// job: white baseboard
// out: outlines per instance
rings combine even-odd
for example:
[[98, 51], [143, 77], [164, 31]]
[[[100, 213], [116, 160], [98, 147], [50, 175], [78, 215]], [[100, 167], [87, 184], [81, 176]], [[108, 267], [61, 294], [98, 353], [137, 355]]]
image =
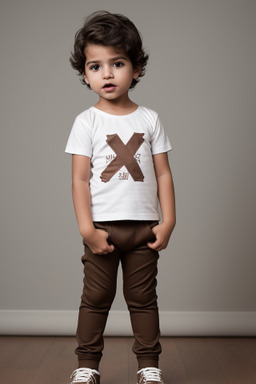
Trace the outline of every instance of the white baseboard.
[[[256, 336], [256, 312], [174, 312], [162, 311], [160, 315], [161, 336]], [[24, 310], [0, 310], [0, 335], [40, 335], [44, 336], [48, 335], [61, 336], [74, 336], [76, 331], [78, 311]], [[129, 313], [126, 311], [111, 311], [109, 316], [105, 333], [106, 336], [132, 336]]]

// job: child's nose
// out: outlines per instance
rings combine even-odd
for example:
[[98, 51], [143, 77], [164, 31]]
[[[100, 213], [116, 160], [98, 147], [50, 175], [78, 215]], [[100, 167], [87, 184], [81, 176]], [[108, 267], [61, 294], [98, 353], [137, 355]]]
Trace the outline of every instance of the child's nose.
[[113, 74], [111, 68], [112, 67], [107, 66], [105, 68], [104, 66], [103, 76], [105, 79], [112, 78], [113, 78]]

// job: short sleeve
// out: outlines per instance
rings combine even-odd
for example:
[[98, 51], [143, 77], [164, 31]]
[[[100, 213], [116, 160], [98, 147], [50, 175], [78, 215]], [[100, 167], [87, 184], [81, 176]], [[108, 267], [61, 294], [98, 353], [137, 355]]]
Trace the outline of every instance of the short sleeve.
[[91, 158], [92, 152], [92, 147], [90, 131], [88, 124], [79, 117], [78, 116], [75, 120], [69, 136], [65, 151], [66, 153], [79, 155], [83, 155]]
[[154, 129], [153, 134], [151, 141], [152, 155], [167, 152], [171, 150], [172, 148], [168, 137], [165, 131], [162, 123], [159, 117], [160, 116], [157, 116]]

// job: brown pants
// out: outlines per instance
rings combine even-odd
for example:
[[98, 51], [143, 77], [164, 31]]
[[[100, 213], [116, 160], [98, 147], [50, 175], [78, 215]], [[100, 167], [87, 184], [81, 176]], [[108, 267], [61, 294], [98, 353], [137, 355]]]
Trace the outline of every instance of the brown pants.
[[85, 253], [82, 259], [84, 266], [84, 286], [78, 320], [77, 336], [78, 346], [76, 350], [79, 362], [79, 367], [97, 369], [101, 358], [104, 345], [103, 335], [109, 311], [116, 293], [116, 284], [118, 265], [121, 260], [123, 275], [123, 287], [124, 295], [130, 314], [135, 341], [132, 351], [137, 355], [139, 369], [151, 366], [158, 367], [158, 357], [161, 353], [158, 309], [157, 303], [156, 284], [158, 253], [148, 247], [146, 243], [154, 239], [152, 227], [156, 225], [156, 221], [115, 221], [111, 222], [100, 222], [94, 223], [96, 228], [105, 230], [109, 233], [108, 242], [114, 244], [116, 250], [106, 255], [93, 254], [84, 242]]

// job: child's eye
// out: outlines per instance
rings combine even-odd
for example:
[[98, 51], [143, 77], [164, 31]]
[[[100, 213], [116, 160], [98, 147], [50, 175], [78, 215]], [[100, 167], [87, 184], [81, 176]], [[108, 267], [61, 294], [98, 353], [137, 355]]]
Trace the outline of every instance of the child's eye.
[[90, 67], [90, 70], [96, 71], [99, 70], [100, 66], [97, 64], [93, 65]]
[[114, 67], [119, 68], [121, 68], [124, 64], [121, 62], [115, 62], [114, 65]]

